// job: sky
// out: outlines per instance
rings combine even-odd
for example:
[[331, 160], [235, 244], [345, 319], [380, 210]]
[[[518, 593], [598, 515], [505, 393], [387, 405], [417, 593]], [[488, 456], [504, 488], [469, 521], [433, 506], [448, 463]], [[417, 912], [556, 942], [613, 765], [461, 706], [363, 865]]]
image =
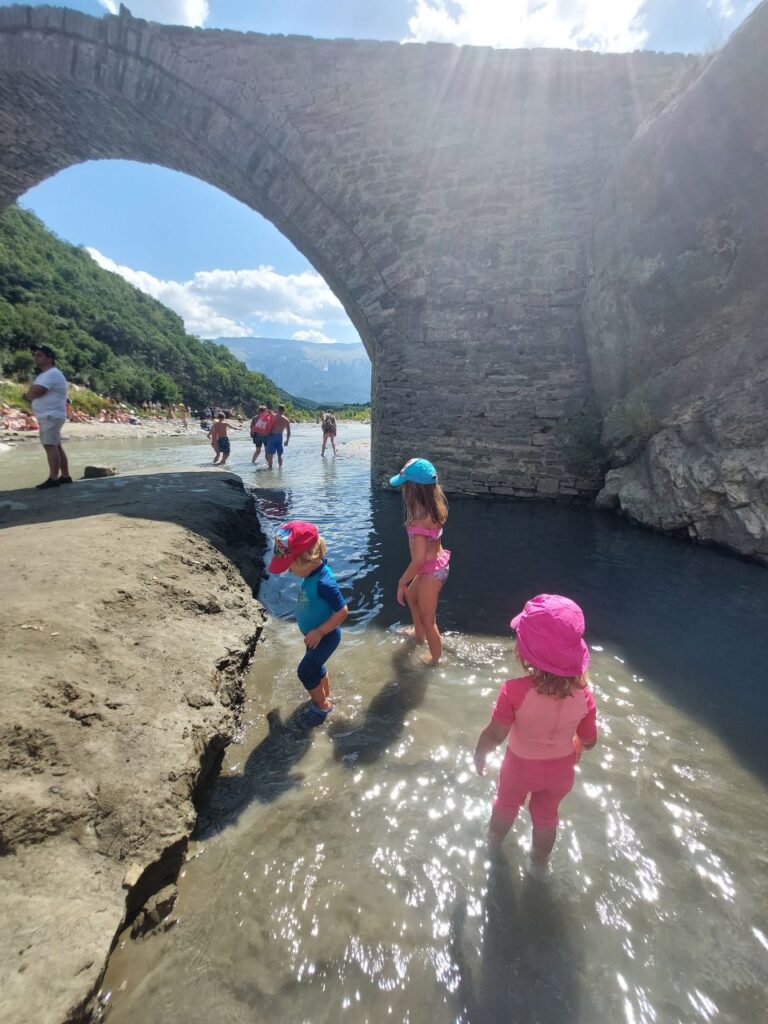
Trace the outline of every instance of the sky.
[[[231, 197], [198, 180], [160, 167], [123, 161], [98, 161], [67, 168], [19, 199], [63, 239], [86, 247], [95, 260], [174, 309], [183, 317], [188, 331], [201, 337], [240, 336], [284, 337], [328, 343], [359, 340], [339, 301], [305, 259], [267, 220]], [[127, 0], [133, 15], [164, 23], [332, 38], [367, 38], [412, 43], [431, 41], [510, 47], [546, 46], [607, 51], [646, 50], [696, 52], [718, 49], [760, 0], [322, 0]], [[96, 16], [117, 12], [119, 0], [71, 0], [65, 5]], [[0, 8], [15, 1], [0, 0]]]

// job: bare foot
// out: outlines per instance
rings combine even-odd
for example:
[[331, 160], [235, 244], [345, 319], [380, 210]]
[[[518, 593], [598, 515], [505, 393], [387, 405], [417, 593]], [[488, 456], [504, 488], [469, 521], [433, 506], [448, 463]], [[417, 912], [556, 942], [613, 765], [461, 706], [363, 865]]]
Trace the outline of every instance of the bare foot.
[[426, 637], [417, 635], [415, 627], [411, 625], [411, 626], [399, 626], [396, 631], [397, 635], [413, 640], [418, 644], [424, 644], [426, 641]]
[[535, 861], [529, 853], [526, 860], [525, 867], [527, 873], [530, 877], [539, 881], [546, 881], [550, 876], [550, 865], [548, 861]]
[[421, 652], [418, 656], [418, 661], [423, 665], [429, 667], [433, 667], [439, 665], [439, 659], [432, 658], [432, 655], [427, 652]]

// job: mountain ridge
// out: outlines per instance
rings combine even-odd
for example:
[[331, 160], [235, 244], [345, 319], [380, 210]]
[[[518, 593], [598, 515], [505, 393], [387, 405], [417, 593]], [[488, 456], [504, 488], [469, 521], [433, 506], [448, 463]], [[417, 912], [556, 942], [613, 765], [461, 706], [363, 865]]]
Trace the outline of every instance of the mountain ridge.
[[265, 374], [281, 388], [305, 401], [323, 405], [366, 404], [370, 402], [370, 361], [361, 342], [346, 344], [337, 343], [329, 344], [281, 338], [254, 337], [236, 338], [223, 337], [212, 339], [214, 343], [225, 347], [253, 371]]

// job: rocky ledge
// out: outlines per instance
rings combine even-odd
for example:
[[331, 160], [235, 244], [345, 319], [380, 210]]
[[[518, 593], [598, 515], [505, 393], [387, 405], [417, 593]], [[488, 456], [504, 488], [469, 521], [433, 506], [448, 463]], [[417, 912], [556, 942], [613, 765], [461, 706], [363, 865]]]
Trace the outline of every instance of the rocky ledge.
[[117, 931], [174, 877], [195, 819], [195, 794], [234, 731], [243, 677], [260, 634], [264, 614], [252, 594], [262, 565], [263, 541], [253, 509], [238, 478], [225, 472], [158, 472], [82, 482], [53, 491], [22, 490], [0, 494], [0, 557], [5, 583], [0, 615], [0, 667], [4, 686], [0, 717], [0, 898], [4, 925], [0, 939], [0, 1016], [7, 1024], [76, 1021], [99, 981]]

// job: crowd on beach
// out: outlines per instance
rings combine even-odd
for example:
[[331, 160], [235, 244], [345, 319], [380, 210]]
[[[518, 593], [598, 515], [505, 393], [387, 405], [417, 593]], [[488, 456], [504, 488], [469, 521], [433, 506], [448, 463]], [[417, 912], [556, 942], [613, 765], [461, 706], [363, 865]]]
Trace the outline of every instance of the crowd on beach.
[[[73, 423], [115, 423], [135, 425], [181, 420], [185, 429], [192, 414], [184, 405], [165, 407], [155, 403], [142, 403], [138, 409], [121, 404], [101, 408], [95, 415], [89, 414], [82, 410], [74, 407], [71, 399], [66, 397], [66, 421]], [[0, 429], [12, 432], [30, 432], [39, 430], [39, 422], [34, 414], [4, 402], [0, 407]]]

